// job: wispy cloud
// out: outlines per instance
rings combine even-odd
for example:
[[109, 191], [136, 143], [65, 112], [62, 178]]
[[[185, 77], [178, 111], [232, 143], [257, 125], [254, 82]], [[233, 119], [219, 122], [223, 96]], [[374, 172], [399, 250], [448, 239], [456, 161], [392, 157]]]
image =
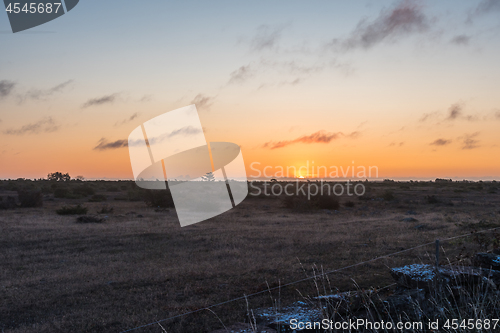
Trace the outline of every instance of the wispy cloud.
[[403, 37], [416, 33], [422, 33], [429, 30], [431, 20], [424, 13], [421, 6], [418, 1], [406, 0], [400, 2], [393, 8], [389, 10], [383, 10], [377, 18], [371, 21], [364, 19], [360, 21], [355, 29], [347, 39], [334, 39], [329, 46], [341, 50], [362, 49], [369, 49], [384, 41], [390, 41], [394, 42]]
[[200, 134], [202, 130], [195, 128], [191, 126], [186, 126], [179, 129], [173, 131], [169, 133], [166, 133], [160, 136], [156, 137], [148, 138], [149, 144], [152, 145], [157, 144], [167, 139], [171, 138], [175, 136], [188, 136]]
[[462, 116], [463, 105], [458, 103], [457, 103], [450, 106], [449, 111], [448, 118], [447, 116], [446, 120], [453, 120], [457, 119]]
[[[202, 132], [202, 130], [195, 128], [191, 126], [186, 126], [181, 128], [157, 137], [148, 137], [149, 145], [154, 145], [159, 143], [167, 139], [177, 136], [185, 136], [196, 135]], [[145, 141], [141, 140], [129, 142], [127, 139], [122, 139], [109, 142], [106, 138], [101, 138], [93, 149], [99, 151], [116, 149], [123, 148], [130, 146], [134, 146], [139, 144], [143, 145]]]
[[449, 121], [453, 121], [459, 119], [465, 120], [468, 121], [477, 121], [479, 118], [477, 116], [469, 115], [465, 115], [463, 114], [464, 104], [462, 103], [455, 103], [450, 106], [448, 110], [448, 115], [446, 119], [444, 120]]
[[86, 108], [94, 106], [98, 106], [106, 104], [110, 104], [114, 102], [118, 98], [119, 94], [118, 93], [114, 93], [114, 94], [102, 96], [102, 97], [90, 99], [86, 102], [83, 104], [82, 108]]
[[118, 126], [123, 125], [132, 121], [138, 117], [139, 113], [137, 112], [133, 114], [129, 117], [119, 122], [115, 123], [115, 126]]
[[257, 28], [257, 32], [250, 42], [250, 47], [252, 51], [260, 51], [268, 49], [276, 49], [284, 27], [274, 27], [267, 25], [262, 25]]
[[49, 133], [54, 132], [58, 130], [60, 126], [54, 121], [52, 117], [46, 117], [35, 123], [31, 123], [23, 126], [17, 129], [7, 129], [2, 133], [9, 135], [23, 135], [28, 134]]
[[468, 20], [469, 24], [475, 17], [480, 16], [494, 12], [496, 12], [500, 11], [500, 0], [482, 0], [473, 11], [469, 14]]
[[434, 119], [438, 117], [440, 113], [437, 110], [436, 112], [426, 113], [418, 120], [421, 122], [425, 122], [429, 120]]
[[0, 81], [0, 99], [2, 99], [8, 97], [12, 92], [13, 91], [16, 84], [12, 81], [7, 80], [4, 80]]
[[62, 92], [73, 83], [73, 80], [69, 80], [48, 89], [32, 89], [25, 93], [18, 96], [20, 103], [24, 102], [28, 100], [44, 100], [53, 95], [57, 93], [61, 93]]
[[461, 34], [463, 35], [458, 35], [453, 37], [450, 41], [452, 43], [458, 45], [468, 45], [471, 39], [471, 37], [467, 35], [465, 35]]
[[436, 140], [431, 143], [430, 144], [430, 145], [439, 146], [444, 146], [449, 144], [453, 141], [441, 138]]
[[117, 140], [112, 142], [108, 142], [106, 138], [101, 138], [98, 142], [97, 146], [94, 147], [93, 150], [101, 150], [99, 151], [106, 150], [115, 149], [119, 148], [128, 147], [128, 140]]
[[210, 108], [214, 102], [215, 98], [213, 97], [207, 96], [203, 94], [197, 94], [191, 102], [191, 104], [195, 104], [198, 109], [210, 109]]
[[479, 147], [479, 141], [475, 138], [480, 134], [479, 132], [476, 132], [471, 134], [466, 134], [464, 135], [466, 136], [462, 137], [463, 143], [462, 149], [466, 150], [467, 149], [474, 149]]
[[230, 72], [230, 77], [228, 83], [229, 84], [234, 84], [241, 83], [245, 81], [254, 75], [254, 70], [252, 69], [250, 64], [248, 65], [239, 67], [239, 68], [231, 73]]
[[265, 148], [276, 149], [286, 147], [286, 146], [298, 143], [304, 143], [308, 144], [315, 143], [328, 143], [334, 140], [339, 139], [345, 137], [353, 138], [357, 138], [360, 134], [359, 132], [353, 132], [349, 134], [345, 134], [341, 132], [331, 133], [333, 132], [328, 132], [321, 130], [310, 135], [302, 136], [296, 139], [276, 142], [267, 142], [262, 146]]

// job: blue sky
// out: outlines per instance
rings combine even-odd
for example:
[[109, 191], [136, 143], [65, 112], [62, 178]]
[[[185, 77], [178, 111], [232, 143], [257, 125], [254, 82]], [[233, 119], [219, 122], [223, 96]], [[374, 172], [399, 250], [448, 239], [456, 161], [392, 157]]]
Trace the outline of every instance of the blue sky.
[[[500, 165], [488, 157], [498, 154], [498, 90], [500, 41], [500, 0], [458, 1], [168, 1], [108, 0], [104, 1], [81, 1], [75, 9], [60, 18], [25, 32], [11, 34], [6, 13], [0, 14], [0, 81], [15, 83], [15, 88], [0, 100], [0, 177], [42, 176], [57, 169], [100, 177], [112, 177], [118, 168], [120, 178], [130, 174], [127, 149], [99, 151], [93, 150], [103, 138], [111, 142], [126, 138], [131, 130], [151, 117], [196, 102], [209, 140], [235, 142], [242, 145], [248, 163], [257, 160], [273, 164], [299, 164], [310, 159], [334, 156], [334, 160], [322, 164], [345, 164], [354, 159], [370, 165], [377, 164], [390, 176], [491, 176]], [[321, 131], [328, 133], [359, 133], [356, 139], [344, 139], [308, 144], [297, 144], [276, 152], [265, 148], [267, 142], [291, 141]], [[416, 156], [424, 162], [413, 167], [397, 162], [398, 156]], [[32, 153], [44, 162], [37, 166], [26, 166]], [[446, 120], [454, 105], [459, 105], [459, 117]], [[446, 163], [450, 161], [464, 165], [460, 169]], [[467, 139], [476, 142], [467, 146]]]

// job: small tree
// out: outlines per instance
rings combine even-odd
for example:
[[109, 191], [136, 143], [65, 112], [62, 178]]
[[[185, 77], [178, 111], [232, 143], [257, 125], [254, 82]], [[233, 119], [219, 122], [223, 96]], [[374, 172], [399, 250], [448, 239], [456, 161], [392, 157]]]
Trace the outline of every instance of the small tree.
[[215, 181], [215, 175], [214, 177], [213, 172], [209, 172], [207, 173], [203, 176], [201, 177], [203, 181]]
[[47, 177], [48, 180], [53, 181], [67, 181], [71, 180], [69, 173], [62, 174], [61, 172], [56, 172], [52, 173], [49, 173]]

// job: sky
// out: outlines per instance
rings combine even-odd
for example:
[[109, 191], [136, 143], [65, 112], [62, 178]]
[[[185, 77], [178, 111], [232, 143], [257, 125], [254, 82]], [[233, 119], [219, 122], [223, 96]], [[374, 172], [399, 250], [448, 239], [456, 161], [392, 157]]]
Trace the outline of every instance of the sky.
[[[44, 178], [48, 173], [58, 171], [91, 179], [129, 179], [133, 177], [127, 144], [129, 134], [146, 121], [167, 112], [195, 103], [208, 142], [231, 142], [240, 145], [248, 177], [254, 177], [266, 167], [275, 172], [281, 167], [325, 166], [329, 171], [333, 167], [376, 167], [379, 172], [371, 178], [416, 179], [452, 178], [457, 179], [500, 179], [500, 98], [498, 93], [500, 77], [500, 0], [454, 1], [244, 1], [86, 0], [58, 19], [26, 31], [12, 34], [6, 12], [0, 14], [0, 178]], [[325, 177], [312, 169], [288, 176]]]

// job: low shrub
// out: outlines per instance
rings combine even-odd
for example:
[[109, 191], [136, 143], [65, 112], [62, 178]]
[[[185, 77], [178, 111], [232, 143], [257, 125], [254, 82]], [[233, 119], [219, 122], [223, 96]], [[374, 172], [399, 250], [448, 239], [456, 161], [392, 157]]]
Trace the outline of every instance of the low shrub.
[[95, 194], [87, 201], [92, 202], [100, 202], [107, 201], [107, 197], [105, 195], [99, 194]]
[[395, 199], [395, 196], [393, 192], [389, 190], [385, 190], [387, 191], [384, 191], [381, 197], [386, 201], [391, 201]]
[[284, 207], [290, 209], [297, 211], [308, 211], [316, 209], [321, 209], [338, 210], [340, 206], [338, 199], [334, 196], [325, 194], [312, 196], [308, 199], [307, 195], [301, 194], [297, 194], [290, 196], [285, 196], [284, 201]]
[[352, 201], [348, 201], [344, 203], [344, 206], [347, 207], [351, 208], [355, 206], [355, 203]]
[[77, 195], [78, 196], [85, 196], [94, 195], [95, 193], [95, 191], [90, 185], [86, 184], [84, 185], [75, 187], [73, 190], [73, 194]]
[[57, 210], [56, 211], [57, 214], [62, 215], [83, 215], [87, 214], [88, 208], [86, 207], [84, 207], [79, 204], [75, 206], [65, 206]]
[[101, 223], [105, 221], [105, 219], [94, 216], [89, 216], [83, 215], [85, 216], [80, 216], [77, 218], [77, 222], [80, 223]]
[[17, 207], [16, 201], [15, 197], [8, 196], [5, 200], [3, 197], [0, 197], [0, 209], [12, 209]]
[[57, 198], [67, 198], [69, 194], [69, 192], [67, 188], [55, 188], [54, 191], [54, 197]]
[[17, 191], [20, 204], [20, 207], [25, 208], [42, 207], [43, 205], [43, 196], [41, 191], [37, 190], [23, 190], [18, 192]]
[[426, 200], [428, 204], [436, 204], [440, 203], [440, 200], [434, 195], [428, 195], [427, 197], [426, 195]]
[[103, 205], [101, 209], [96, 212], [99, 214], [112, 214], [114, 210], [114, 208], [112, 207], [108, 207], [107, 205]]
[[174, 207], [173, 199], [170, 191], [168, 190], [145, 190], [143, 194], [143, 199], [146, 204], [151, 207], [172, 208]]

